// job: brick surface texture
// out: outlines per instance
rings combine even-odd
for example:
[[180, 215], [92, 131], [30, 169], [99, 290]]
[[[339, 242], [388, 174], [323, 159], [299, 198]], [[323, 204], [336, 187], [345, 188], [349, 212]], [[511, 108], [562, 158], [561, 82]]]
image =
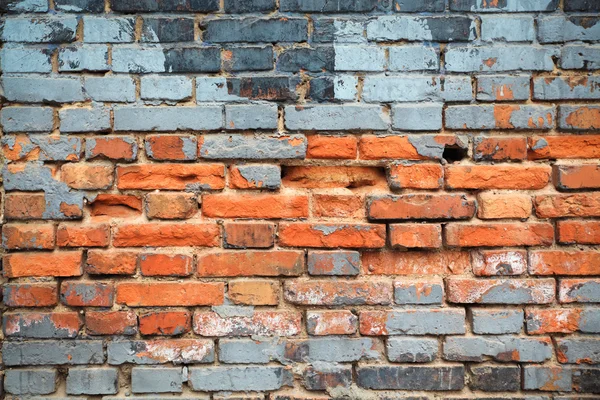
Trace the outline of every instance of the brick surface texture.
[[600, 397], [600, 0], [0, 0], [0, 109], [2, 181], [0, 204], [2, 219], [0, 399], [150, 400], [177, 399], [228, 400], [592, 400]]

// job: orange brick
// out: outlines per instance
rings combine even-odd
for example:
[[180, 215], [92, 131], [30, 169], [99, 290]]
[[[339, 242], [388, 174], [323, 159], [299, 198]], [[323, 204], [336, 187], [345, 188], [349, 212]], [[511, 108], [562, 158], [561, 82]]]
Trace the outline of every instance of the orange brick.
[[589, 193], [566, 194], [555, 194], [539, 195], [534, 197], [534, 202], [537, 216], [541, 218], [576, 217], [596, 217], [600, 216], [600, 192], [587, 192]]
[[[30, 193], [25, 194], [19, 193], [12, 193], [10, 194], [6, 194], [4, 208], [4, 214], [5, 218], [19, 220], [42, 219], [46, 208], [46, 202], [44, 194]], [[78, 213], [72, 213], [71, 216], [81, 216], [82, 212]]]
[[191, 329], [191, 313], [186, 311], [163, 311], [159, 312], [150, 312], [139, 315], [139, 330], [142, 335], [153, 335], [170, 336], [183, 334], [189, 332]]
[[314, 166], [301, 166], [295, 167], [291, 166], [285, 168], [282, 182], [285, 187], [310, 188], [355, 188], [369, 186], [387, 187], [385, 174], [382, 169], [371, 167], [352, 167], [336, 166], [332, 167]]
[[353, 218], [357, 218], [361, 219], [365, 217], [365, 213], [364, 196], [360, 195], [313, 194], [313, 213], [315, 217], [330, 217]]
[[176, 161], [181, 160], [195, 160], [197, 157], [197, 145], [195, 137], [169, 134], [170, 135], [150, 135], [145, 138], [145, 145], [146, 153], [149, 158], [156, 160], [172, 160]]
[[155, 247], [174, 246], [218, 246], [220, 243], [220, 230], [218, 225], [213, 223], [193, 224], [184, 224], [150, 223], [145, 224], [127, 225], [119, 225], [113, 237], [113, 245], [116, 247], [140, 247], [151, 246]]
[[475, 304], [545, 304], [552, 303], [555, 298], [555, 279], [481, 279], [459, 278], [452, 277], [446, 279], [446, 295], [447, 301], [452, 303]]
[[198, 256], [198, 276], [214, 276], [218, 277], [231, 276], [297, 276], [303, 273], [304, 265], [304, 253], [301, 251], [247, 251], [243, 252], [235, 251], [220, 252], [203, 254]]
[[385, 225], [375, 224], [320, 224], [298, 223], [281, 223], [279, 229], [279, 245], [286, 247], [314, 247], [333, 248], [337, 247], [346, 248], [379, 248], [385, 246], [386, 231]]
[[450, 165], [445, 168], [445, 187], [451, 189], [518, 189], [525, 190], [542, 189], [549, 183], [551, 174], [551, 167], [546, 165], [476, 165]]
[[117, 187], [120, 189], [129, 189], [152, 190], [158, 189], [175, 190], [181, 190], [198, 188], [214, 190], [223, 189], [225, 185], [225, 167], [221, 164], [140, 164], [129, 166], [119, 166], [117, 169]]
[[[596, 107], [581, 106], [570, 112], [567, 115], [561, 116], [561, 121], [564, 117], [565, 125], [564, 129], [570, 130], [589, 131], [600, 130], [600, 108], [596, 106]], [[561, 115], [564, 110], [561, 106]]]
[[298, 335], [301, 331], [301, 313], [297, 312], [279, 311], [256, 311], [250, 316], [241, 316], [223, 317], [215, 312], [195, 312], [193, 319], [193, 331], [197, 334], [204, 336], [215, 336], [219, 337], [228, 336], [279, 336], [284, 337]]
[[57, 244], [61, 247], [105, 247], [109, 245], [110, 228], [108, 224], [79, 226], [75, 225], [62, 224], [58, 226], [57, 235]]
[[136, 159], [137, 155], [137, 146], [134, 138], [130, 137], [109, 136], [105, 137], [95, 137], [91, 138], [86, 141], [86, 159], [92, 159], [99, 158], [103, 159], [131, 161]]
[[483, 192], [478, 195], [478, 210], [477, 214], [480, 219], [506, 219], [513, 218], [526, 219], [531, 215], [532, 209], [532, 202], [530, 196], [524, 194], [510, 193], [511, 194]]
[[600, 244], [600, 221], [588, 221], [566, 220], [557, 221], [557, 228], [558, 242], [566, 244]]
[[69, 187], [76, 189], [90, 190], [97, 189], [106, 189], [112, 186], [114, 178], [114, 167], [111, 165], [96, 164], [76, 163], [70, 163], [68, 164], [64, 164], [61, 168], [61, 178]]
[[441, 236], [442, 230], [441, 225], [412, 223], [410, 224], [390, 224], [389, 231], [390, 244], [392, 247], [411, 248], [439, 248], [442, 244], [442, 240]]
[[312, 135], [307, 137], [308, 143], [307, 154], [307, 158], [322, 159], [355, 159], [357, 152], [357, 139], [353, 136], [336, 136]]
[[5, 275], [11, 278], [35, 276], [33, 277], [51, 276], [55, 277], [68, 276], [78, 276], [82, 275], [82, 252], [78, 251], [69, 251], [67, 252], [39, 253], [17, 253], [5, 255], [3, 261], [4, 265]]
[[193, 264], [193, 257], [185, 255], [177, 254], [173, 255], [169, 254], [156, 254], [144, 253], [139, 255], [139, 264], [142, 275], [147, 276], [186, 276], [192, 274]]
[[213, 194], [203, 196], [202, 203], [202, 212], [204, 216], [216, 218], [245, 218], [268, 219], [293, 218], [299, 218], [308, 217], [308, 198], [304, 196], [278, 195], [252, 195]]
[[515, 275], [521, 275], [527, 271], [527, 252], [523, 250], [481, 250], [472, 252], [472, 261], [473, 273], [478, 276], [492, 276]]
[[133, 195], [105, 194], [102, 193], [97, 195], [91, 203], [91, 216], [127, 217], [138, 216], [142, 214], [142, 200], [140, 197]]
[[471, 263], [469, 253], [464, 251], [448, 251], [434, 252], [408, 251], [385, 251], [381, 252], [363, 252], [361, 258], [362, 266], [364, 274], [384, 275], [431, 275], [454, 274], [461, 274], [470, 270]]
[[55, 306], [58, 302], [58, 292], [56, 284], [4, 284], [4, 304], [8, 307], [44, 307]]
[[114, 287], [110, 284], [98, 282], [64, 281], [61, 285], [61, 302], [66, 305], [80, 307], [111, 307], [114, 300]]
[[414, 219], [470, 219], [475, 213], [475, 202], [467, 199], [465, 195], [451, 195], [409, 194], [411, 195], [396, 195], [374, 196], [367, 199], [368, 217], [375, 220], [396, 219], [401, 219], [405, 220]]
[[169, 306], [197, 306], [216, 305], [223, 304], [224, 298], [224, 284], [220, 282], [209, 283], [199, 282], [131, 282], [117, 284], [117, 303], [127, 305], [132, 307]]
[[137, 331], [137, 317], [134, 311], [87, 311], [85, 315], [85, 324], [87, 333], [91, 335], [134, 335]]
[[5, 249], [14, 250], [21, 250], [34, 249], [38, 250], [45, 249], [53, 249], [55, 242], [54, 226], [49, 224], [5, 224], [2, 228], [2, 233], [3, 245]]
[[274, 243], [274, 225], [270, 223], [228, 223], [223, 224], [223, 231], [224, 247], [231, 248], [265, 248], [272, 247]]
[[570, 308], [572, 309], [527, 309], [526, 316], [527, 333], [531, 335], [555, 333], [570, 333], [577, 332], [580, 326], [582, 309]]
[[85, 269], [88, 274], [95, 275], [100, 275], [104, 274], [109, 275], [132, 275], [135, 273], [138, 253], [133, 252], [117, 251], [101, 251], [89, 250], [87, 256], [87, 261]]
[[593, 164], [579, 165], [574, 166], [568, 165], [554, 165], [554, 183], [559, 190], [569, 190], [592, 189], [596, 189], [600, 188], [600, 165]]
[[581, 136], [573, 135], [567, 136], [546, 136], [540, 137], [536, 136], [528, 138], [528, 158], [532, 160], [547, 159], [591, 159], [600, 158], [600, 135], [583, 135]]
[[527, 159], [527, 142], [525, 137], [516, 138], [508, 137], [479, 137], [474, 139], [474, 151], [473, 158], [478, 161], [515, 161]]
[[537, 250], [529, 252], [529, 273], [533, 275], [598, 275], [600, 272], [600, 254], [596, 251], [574, 251], [552, 250]]
[[307, 312], [307, 330], [310, 335], [320, 336], [327, 335], [349, 335], [353, 334], [357, 331], [358, 323], [358, 317], [348, 310], [336, 310], [334, 311], [311, 311]]
[[149, 193], [146, 197], [146, 210], [148, 218], [165, 219], [187, 219], [193, 217], [198, 211], [198, 203], [194, 193]]
[[512, 246], [548, 246], [552, 245], [554, 238], [554, 230], [552, 225], [548, 223], [492, 223], [468, 225], [469, 224], [448, 224], [445, 228], [445, 237], [447, 245], [461, 247], [474, 247], [487, 246], [491, 247]]
[[[464, 145], [459, 137], [452, 135], [437, 135], [429, 137], [425, 140], [420, 137], [415, 141], [415, 137], [405, 136], [386, 136], [364, 135], [359, 139], [359, 158], [365, 160], [393, 159], [414, 160], [419, 160], [438, 159], [442, 158], [444, 148], [447, 146], [458, 147], [464, 147]], [[431, 150], [434, 146], [438, 148], [439, 153], [433, 154]]]
[[443, 183], [443, 167], [439, 164], [431, 164], [423, 163], [421, 164], [394, 164], [389, 167], [389, 186], [393, 189], [436, 189], [441, 187]]
[[247, 280], [241, 281], [235, 280], [228, 283], [228, 297], [233, 303], [258, 306], [263, 305], [277, 305], [279, 301], [279, 283], [275, 281], [259, 280]]

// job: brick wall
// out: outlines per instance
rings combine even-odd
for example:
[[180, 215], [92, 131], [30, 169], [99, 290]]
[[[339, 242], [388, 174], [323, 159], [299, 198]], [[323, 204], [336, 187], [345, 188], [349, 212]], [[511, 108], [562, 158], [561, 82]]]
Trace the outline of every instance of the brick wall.
[[313, 400], [336, 399], [598, 399], [600, 383], [600, 1], [587, 0], [0, 0], [1, 79], [3, 179], [2, 378], [6, 398], [149, 399]]

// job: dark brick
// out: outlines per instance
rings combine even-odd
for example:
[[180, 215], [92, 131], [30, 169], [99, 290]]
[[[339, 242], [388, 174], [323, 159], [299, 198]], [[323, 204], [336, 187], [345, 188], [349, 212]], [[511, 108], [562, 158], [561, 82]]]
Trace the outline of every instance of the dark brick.
[[600, 368], [580, 368], [573, 371], [573, 386], [576, 391], [580, 393], [589, 393], [600, 394]]
[[307, 20], [303, 18], [245, 18], [241, 19], [225, 19], [213, 20], [206, 23], [204, 35], [204, 40], [208, 42], [214, 42], [216, 43], [227, 42], [303, 42], [307, 40], [307, 31], [308, 27]]
[[226, 49], [223, 56], [224, 69], [228, 71], [250, 71], [271, 70], [273, 67], [273, 50], [272, 46], [264, 46], [262, 47], [234, 47]]
[[104, 0], [55, 0], [55, 7], [57, 11], [74, 12], [99, 13], [104, 12]]
[[275, 0], [224, 0], [224, 9], [226, 13], [241, 13], [264, 12], [269, 12], [275, 10], [276, 6]]
[[279, 70], [287, 72], [297, 72], [301, 70], [312, 72], [320, 72], [334, 69], [335, 55], [334, 47], [328, 47], [304, 48], [293, 48], [286, 50], [279, 55], [277, 66]]
[[394, 0], [392, 8], [395, 12], [440, 12], [445, 10], [445, 0]]
[[176, 48], [164, 50], [165, 58], [165, 71], [172, 72], [217, 72], [221, 69], [220, 54], [220, 50], [214, 47], [206, 48], [190, 48]]
[[328, 76], [326, 77], [319, 77], [315, 78], [310, 81], [309, 92], [309, 98], [315, 101], [320, 102], [327, 102], [334, 101], [335, 97], [335, 93], [334, 86], [335, 86], [333, 77]]
[[312, 41], [316, 43], [332, 43], [335, 39], [335, 19], [329, 18], [313, 18], [313, 24]]
[[304, 385], [307, 390], [326, 390], [327, 388], [344, 387], [349, 387], [352, 382], [352, 366], [326, 366], [324, 365], [318, 368], [311, 366], [306, 368], [304, 372]]
[[179, 42], [194, 41], [194, 20], [190, 18], [148, 18], [143, 20], [142, 41], [145, 42]]
[[393, 366], [375, 366], [358, 368], [357, 373], [357, 383], [360, 387], [377, 390], [386, 389], [415, 390], [435, 391], [440, 390], [461, 390], [464, 386], [464, 367], [462, 366], [442, 367], [433, 367]]
[[325, 13], [348, 12], [368, 12], [374, 10], [377, 6], [380, 0], [363, 0], [341, 1], [319, 0], [280, 0], [280, 11], [305, 12], [321, 12]]
[[243, 78], [235, 78], [227, 80], [227, 85], [228, 93], [231, 94], [256, 100], [291, 100], [295, 99], [295, 94], [293, 88], [293, 84], [288, 77], [245, 77]]
[[564, 0], [564, 11], [580, 11], [587, 12], [600, 11], [600, 2], [597, 0]]
[[520, 388], [521, 375], [519, 366], [494, 367], [488, 366], [475, 366], [470, 368], [471, 376], [471, 382], [469, 385], [472, 390], [480, 390], [488, 392], [513, 391], [518, 391]]
[[206, 12], [217, 11], [219, 8], [219, 0], [111, 0], [111, 8], [113, 11], [126, 12], [151, 12], [158, 11], [181, 12]]

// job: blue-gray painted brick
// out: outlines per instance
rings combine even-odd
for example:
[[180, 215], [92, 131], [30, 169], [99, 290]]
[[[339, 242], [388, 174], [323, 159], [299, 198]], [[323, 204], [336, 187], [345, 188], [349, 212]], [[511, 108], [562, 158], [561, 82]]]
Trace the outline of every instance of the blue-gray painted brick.
[[108, 46], [106, 45], [100, 44], [96, 45], [70, 46], [59, 49], [58, 64], [58, 68], [60, 72], [67, 71], [105, 71], [109, 70], [108, 61]]
[[564, 69], [574, 69], [593, 70], [600, 69], [600, 46], [572, 45], [569, 45], [562, 47], [560, 66]]
[[[579, 325], [579, 330], [584, 333], [600, 333], [600, 308], [587, 308], [581, 311]], [[600, 354], [600, 349], [599, 347], [596, 353]], [[597, 347], [600, 343], [600, 342], [596, 342]]]
[[313, 250], [308, 252], [307, 263], [308, 272], [312, 275], [330, 275], [335, 276], [358, 275], [360, 272], [360, 256], [359, 252], [353, 251], [325, 251]]
[[227, 78], [221, 77], [199, 77], [196, 78], [196, 99], [198, 103], [205, 102], [221, 101], [226, 102], [245, 101], [246, 99], [235, 94], [229, 93], [228, 88]]
[[552, 71], [554, 68], [554, 62], [552, 57], [558, 55], [558, 50], [553, 47], [536, 47], [529, 45], [495, 45], [487, 47], [481, 47], [451, 46], [446, 50], [445, 61], [446, 70], [450, 72], [487, 72], [510, 71]]
[[125, 76], [106, 76], [100, 77], [86, 76], [84, 79], [84, 89], [87, 95], [94, 101], [117, 102], [134, 102], [136, 98], [135, 87], [135, 83], [132, 78]]
[[223, 68], [227, 71], [260, 71], [273, 69], [274, 61], [273, 46], [250, 46], [248, 47], [228, 47], [225, 52], [229, 57], [223, 57]]
[[391, 338], [387, 340], [387, 355], [390, 362], [400, 362], [404, 363], [408, 362], [415, 363], [424, 363], [433, 361], [437, 358], [439, 350], [439, 344], [437, 339], [431, 338]]
[[467, 101], [471, 100], [473, 96], [472, 91], [471, 78], [464, 76], [449, 76], [445, 77], [433, 76], [368, 76], [364, 78], [364, 82], [362, 98], [366, 102], [404, 102], [427, 101]]
[[380, 390], [385, 389], [410, 390], [442, 391], [455, 390], [462, 390], [464, 386], [464, 366], [454, 366], [433, 367], [425, 366], [365, 366], [357, 368], [357, 382], [358, 386], [368, 389]]
[[207, 159], [288, 159], [305, 158], [307, 147], [306, 137], [304, 135], [276, 136], [261, 135], [249, 136], [238, 134], [229, 135], [223, 134], [205, 135], [199, 151], [199, 157]]
[[298, 107], [296, 106], [285, 106], [285, 125], [288, 129], [295, 130], [387, 130], [390, 124], [390, 117], [381, 106], [375, 105], [315, 105]]
[[[79, 159], [79, 155], [82, 147], [82, 139], [75, 137], [60, 136], [55, 138], [45, 135], [32, 135], [27, 137], [28, 142], [19, 142], [19, 157], [26, 157], [37, 148], [39, 149], [38, 159], [44, 161], [73, 161], [73, 155], [76, 155], [75, 160]], [[3, 146], [7, 146], [11, 151], [15, 149], [16, 140], [17, 136], [13, 135], [5, 135], [1, 142]]]
[[442, 281], [437, 282], [433, 281], [427, 282], [423, 282], [399, 281], [394, 283], [394, 299], [396, 304], [429, 305], [441, 305], [444, 297], [444, 291]]
[[164, 131], [187, 130], [213, 130], [222, 128], [223, 124], [222, 106], [174, 107], [153, 107], [131, 106], [114, 106], [114, 131], [125, 131], [129, 130], [140, 131]]
[[521, 333], [523, 327], [524, 315], [522, 310], [500, 310], [478, 309], [471, 309], [472, 314], [473, 332], [477, 334], [498, 334]]
[[483, 75], [477, 77], [477, 100], [484, 101], [503, 101], [525, 100], [529, 99], [530, 93], [530, 76], [526, 75], [499, 75], [489, 76]]
[[389, 47], [389, 70], [394, 71], [437, 71], [439, 68], [439, 47], [420, 45], [403, 45], [401, 46], [397, 46]]
[[580, 282], [574, 285], [566, 285], [562, 281], [559, 287], [559, 297], [561, 302], [599, 303], [600, 303], [600, 280], [591, 280]]
[[333, 18], [313, 17], [313, 26], [312, 41], [318, 43], [366, 43], [367, 41], [364, 34], [366, 19], [360, 18], [354, 18], [350, 19], [342, 18]]
[[51, 132], [53, 125], [53, 109], [49, 107], [39, 107], [22, 106], [18, 107], [5, 107], [0, 110], [0, 121], [4, 132]]
[[508, 361], [531, 362], [543, 362], [548, 360], [552, 357], [553, 351], [552, 343], [543, 339], [531, 338], [523, 338], [515, 336], [479, 336], [475, 337], [450, 337], [446, 338], [443, 348], [444, 360], [456, 361], [482, 362], [488, 358], [499, 361], [510, 362]]
[[152, 75], [150, 76], [142, 76], [140, 80], [141, 84], [140, 98], [146, 100], [156, 100], [177, 101], [187, 99], [192, 96], [192, 78], [185, 76], [162, 76]]
[[0, 3], [0, 11], [5, 12], [13, 12], [17, 13], [28, 12], [48, 12], [48, 0], [2, 0]]
[[86, 43], [129, 43], [134, 41], [135, 35], [135, 18], [131, 17], [117, 17], [83, 16], [83, 41]]
[[56, 382], [58, 374], [56, 369], [9, 369], [5, 371], [4, 380], [4, 388], [7, 393], [18, 395], [42, 395], [54, 393], [56, 390]]
[[436, 309], [393, 310], [389, 312], [386, 320], [385, 327], [388, 335], [440, 335], [465, 334], [465, 309], [441, 309]]
[[226, 13], [246, 13], [263, 12], [267, 12], [274, 11], [276, 7], [276, 0], [224, 0], [224, 9]]
[[59, 110], [60, 128], [60, 132], [96, 132], [110, 130], [110, 109], [98, 106], [91, 108], [68, 108]]
[[[3, 313], [3, 328], [5, 336], [28, 338], [48, 339], [51, 338], [74, 338], [78, 336], [78, 331], [68, 327], [62, 327], [51, 318], [52, 314], [48, 313], [39, 314], [40, 318], [33, 321], [29, 318], [27, 318], [27, 314], [19, 313], [14, 314], [10, 313]], [[6, 176], [4, 169], [2, 174]], [[82, 322], [80, 319], [79, 323], [81, 326]]]
[[151, 12], [156, 11], [180, 13], [183, 12], [191, 12], [204, 13], [219, 10], [219, 0], [195, 0], [191, 1], [171, 0], [163, 0], [159, 1], [155, 0], [134, 1], [110, 0], [111, 8], [113, 11], [126, 12]]
[[244, 364], [265, 364], [271, 361], [277, 361], [281, 362], [285, 361], [285, 342], [275, 339], [256, 340], [246, 339], [223, 339], [219, 341], [219, 362], [229, 364], [233, 363]]
[[570, 392], [572, 389], [572, 370], [560, 367], [530, 366], [523, 366], [523, 389], [528, 390], [539, 390], [549, 386], [554, 390], [559, 391], [565, 391]]
[[2, 84], [4, 88], [4, 95], [7, 100], [26, 103], [36, 103], [49, 102], [64, 103], [84, 101], [85, 100], [80, 77], [64, 77], [37, 75], [29, 74], [31, 75], [4, 75], [2, 78]]
[[385, 48], [377, 46], [355, 45], [335, 45], [334, 48], [335, 55], [334, 60], [334, 69], [337, 71], [383, 71], [386, 66], [386, 61]]
[[281, 168], [277, 165], [251, 164], [249, 165], [238, 165], [237, 168], [240, 174], [245, 180], [254, 184], [257, 189], [261, 189], [276, 190], [280, 188], [281, 184]]
[[[491, 105], [463, 105], [459, 106], [449, 106], [445, 111], [445, 122], [446, 128], [455, 129], [505, 129], [509, 128], [505, 121], [497, 121], [494, 116], [494, 111], [497, 106]], [[556, 113], [554, 106], [534, 105], [520, 105], [515, 108], [508, 119], [508, 123], [515, 129], [552, 129]]]
[[416, 41], [453, 42], [454, 41], [468, 41], [476, 39], [475, 21], [469, 17], [461, 16], [444, 17], [418, 16], [381, 16], [369, 22], [366, 27], [367, 31], [367, 39], [375, 41], [397, 41], [401, 40]]
[[544, 11], [548, 12], [556, 10], [560, 0], [531, 0], [527, 1], [513, 0], [506, 0], [490, 3], [486, 0], [450, 0], [450, 10], [455, 11], [488, 12], [496, 12], [500, 11], [509, 12], [521, 12]]
[[138, 73], [146, 73], [167, 72], [171, 73], [184, 72], [217, 72], [221, 69], [220, 49], [213, 47], [197, 47], [165, 48], [161, 45], [153, 45], [149, 44], [144, 46], [132, 45], [114, 46], [112, 52], [112, 70], [115, 72]]
[[600, 99], [600, 76], [576, 76], [574, 77], [552, 77], [534, 78], [533, 82], [534, 88], [534, 99], [543, 100], [572, 100], [595, 99]]
[[52, 53], [52, 49], [37, 47], [10, 47], [7, 45], [2, 49], [0, 51], [0, 69], [5, 73], [27, 73], [31, 72], [44, 73], [48, 73], [52, 71], [51, 57]]
[[303, 42], [307, 40], [308, 36], [308, 21], [303, 18], [252, 18], [235, 19], [226, 18], [213, 20], [206, 22], [203, 38], [207, 42], [221, 43], [228, 42], [265, 42], [269, 43], [280, 42]]
[[342, 12], [366, 12], [374, 10], [377, 6], [379, 0], [357, 0], [349, 2], [333, 2], [326, 0], [280, 0], [280, 11], [305, 12], [333, 13]]
[[557, 43], [573, 41], [595, 41], [600, 40], [600, 18], [587, 16], [545, 16], [537, 19], [538, 29], [538, 39], [540, 43]]
[[11, 17], [4, 19], [4, 24], [3, 29], [0, 29], [0, 40], [4, 42], [54, 43], [67, 43], [75, 40], [77, 26], [78, 22], [76, 17], [72, 16], [63, 16], [59, 17], [51, 16], [37, 16], [33, 18], [27, 17]]
[[579, 364], [583, 362], [590, 364], [600, 364], [600, 340], [596, 338], [556, 338], [556, 350], [560, 356], [560, 362], [562, 363]]
[[442, 120], [443, 104], [439, 103], [432, 104], [422, 103], [417, 104], [392, 105], [392, 126], [397, 129], [412, 131], [434, 131], [441, 130], [442, 126]]
[[192, 390], [197, 391], [267, 391], [280, 389], [283, 386], [291, 386], [293, 382], [292, 372], [281, 367], [259, 366], [252, 367], [214, 367], [190, 368], [188, 382]]
[[225, 125], [226, 129], [276, 129], [278, 125], [278, 109], [276, 104], [254, 104], [250, 105], [225, 105]]
[[215, 358], [214, 344], [213, 341], [197, 339], [197, 345], [193, 346], [189, 352], [186, 348], [173, 348], [173, 351], [163, 351], [160, 345], [155, 345], [152, 341], [134, 340], [122, 340], [109, 342], [107, 347], [108, 359], [108, 364], [113, 365], [119, 365], [127, 363], [140, 364], [162, 364], [166, 363], [181, 364], [212, 363]]
[[131, 374], [131, 387], [133, 393], [178, 393], [182, 392], [183, 380], [183, 373], [182, 368], [176, 367], [162, 367], [158, 368], [142, 367], [133, 367]]
[[66, 392], [69, 394], [84, 394], [91, 395], [114, 394], [118, 393], [118, 370], [115, 368], [70, 368], [66, 380]]
[[[48, 166], [40, 162], [33, 162], [29, 163], [26, 163], [22, 169], [9, 170], [7, 165], [3, 166], [2, 173], [5, 190], [9, 191], [13, 190], [30, 191], [44, 191], [51, 188], [56, 182], [52, 173], [52, 169]], [[49, 320], [44, 321], [40, 321], [40, 326], [44, 323], [47, 325], [51, 324]], [[33, 330], [36, 328], [30, 325], [29, 329]], [[20, 333], [25, 334], [27, 330]]]
[[45, 341], [12, 342], [4, 341], [2, 347], [3, 363], [8, 366], [31, 365], [65, 365], [88, 364], [103, 364], [105, 359], [102, 341], [56, 341], [49, 340]]
[[194, 40], [194, 25], [195, 23], [193, 18], [144, 18], [143, 22], [141, 42], [157, 43], [172, 42], [188, 42]]
[[104, 12], [104, 0], [55, 0], [54, 2], [56, 11], [83, 13], [100, 13]]
[[504, 41], [507, 42], [532, 42], [535, 38], [534, 18], [531, 16], [481, 16], [481, 36], [482, 40], [492, 42]]
[[312, 100], [320, 102], [351, 101], [355, 100], [358, 92], [358, 79], [356, 76], [348, 75], [338, 75], [334, 76], [326, 76], [313, 78], [310, 82], [309, 92], [309, 96]]
[[392, 10], [396, 12], [440, 12], [445, 10], [445, 0], [430, 0], [426, 1], [412, 0], [393, 0]]

